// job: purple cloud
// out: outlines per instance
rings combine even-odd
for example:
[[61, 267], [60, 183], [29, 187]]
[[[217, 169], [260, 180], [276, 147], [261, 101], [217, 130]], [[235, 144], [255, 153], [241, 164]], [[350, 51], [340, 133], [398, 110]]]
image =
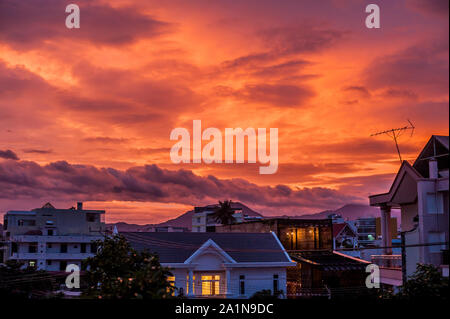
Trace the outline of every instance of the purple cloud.
[[19, 160], [18, 156], [12, 151], [10, 150], [0, 150], [0, 158], [6, 159]]
[[64, 161], [54, 162], [47, 165], [40, 165], [36, 163], [27, 161], [6, 161], [0, 163], [0, 188], [4, 190], [0, 195], [1, 199], [42, 198], [56, 198], [63, 200], [108, 201], [114, 200], [127, 201], [145, 201], [197, 205], [226, 198], [252, 204], [282, 209], [290, 209], [298, 211], [305, 209], [324, 209], [336, 207], [360, 199], [352, 196], [348, 196], [336, 190], [320, 187], [292, 189], [286, 185], [266, 186], [261, 186], [242, 179], [220, 179], [214, 176], [203, 177], [195, 174], [189, 170], [172, 170], [162, 169], [156, 165], [136, 166], [123, 171], [111, 168], [99, 168], [89, 165], [75, 165]]

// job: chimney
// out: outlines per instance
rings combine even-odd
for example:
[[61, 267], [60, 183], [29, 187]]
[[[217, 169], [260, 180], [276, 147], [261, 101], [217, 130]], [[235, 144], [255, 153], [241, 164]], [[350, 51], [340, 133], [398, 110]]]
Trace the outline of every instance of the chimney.
[[83, 210], [83, 202], [77, 202], [77, 210]]
[[429, 163], [429, 178], [432, 179], [437, 179], [438, 177], [438, 164], [436, 159], [432, 158], [433, 159], [430, 159], [428, 163]]

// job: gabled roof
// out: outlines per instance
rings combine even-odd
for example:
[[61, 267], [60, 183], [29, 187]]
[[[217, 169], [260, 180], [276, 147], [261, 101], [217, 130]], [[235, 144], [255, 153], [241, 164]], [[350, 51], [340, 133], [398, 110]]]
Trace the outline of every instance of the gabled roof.
[[389, 192], [380, 194], [372, 195], [369, 196], [370, 204], [372, 206], [378, 206], [384, 204], [389, 204], [392, 200], [396, 193], [398, 188], [406, 174], [416, 181], [423, 178], [421, 174], [415, 170], [413, 166], [407, 161], [403, 161], [401, 166], [390, 188]]
[[424, 147], [415, 161], [413, 166], [423, 177], [427, 178], [429, 177], [428, 162], [429, 159], [434, 158], [438, 161], [438, 165], [439, 169], [443, 169], [448, 168], [449, 148], [449, 136], [444, 136], [432, 135]]
[[148, 232], [125, 232], [120, 234], [124, 236], [130, 243], [133, 248], [140, 251], [145, 250], [159, 255], [160, 263], [183, 263], [190, 257], [209, 240], [213, 242], [229, 256], [238, 263], [265, 262], [290, 262], [282, 247], [272, 233], [205, 233], [175, 232], [168, 233]]
[[42, 209], [55, 209], [55, 207], [49, 202], [48, 202], [42, 206]]
[[333, 237], [335, 238], [347, 228], [355, 237], [357, 236], [353, 229], [346, 223], [333, 223], [333, 227], [332, 225], [333, 231]]
[[409, 191], [410, 198], [412, 195], [412, 191], [404, 190], [403, 194], [399, 194], [399, 186], [407, 179], [409, 184], [416, 182], [421, 179], [429, 178], [429, 159], [437, 159], [439, 170], [448, 169], [449, 147], [449, 136], [444, 136], [432, 135], [412, 166], [408, 161], [403, 161], [401, 166], [391, 186], [390, 190], [386, 193], [369, 196], [370, 204], [372, 206], [389, 205], [394, 206], [398, 203], [394, 202], [399, 198], [393, 198], [397, 195], [407, 197]]

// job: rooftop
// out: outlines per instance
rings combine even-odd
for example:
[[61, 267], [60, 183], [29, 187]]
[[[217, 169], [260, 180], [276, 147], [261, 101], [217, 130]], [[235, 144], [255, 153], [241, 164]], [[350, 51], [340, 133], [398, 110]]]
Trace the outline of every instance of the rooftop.
[[337, 252], [323, 251], [316, 251], [314, 252], [311, 251], [307, 252], [301, 252], [289, 253], [290, 257], [295, 261], [307, 263], [320, 268], [326, 271], [347, 270], [364, 270], [369, 262], [345, 255]]
[[130, 243], [133, 248], [140, 251], [145, 250], [158, 254], [162, 263], [183, 263], [198, 249], [206, 242], [210, 239], [215, 243], [237, 262], [290, 262], [276, 238], [272, 233], [190, 233], [186, 232], [174, 233], [161, 233], [126, 232], [121, 233]]

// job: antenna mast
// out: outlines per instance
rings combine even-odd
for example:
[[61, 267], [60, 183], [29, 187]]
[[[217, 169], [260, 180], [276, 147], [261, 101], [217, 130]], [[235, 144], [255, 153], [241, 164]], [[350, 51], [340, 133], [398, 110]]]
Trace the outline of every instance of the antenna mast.
[[411, 134], [410, 136], [412, 137], [415, 127], [412, 122], [408, 119], [407, 122], [408, 120], [409, 125], [403, 127], [390, 129], [390, 130], [381, 131], [370, 135], [371, 137], [385, 134], [392, 138], [394, 140], [399, 158], [400, 159], [400, 163], [402, 163], [402, 159], [398, 144], [398, 138], [403, 132], [407, 130], [411, 130]]

